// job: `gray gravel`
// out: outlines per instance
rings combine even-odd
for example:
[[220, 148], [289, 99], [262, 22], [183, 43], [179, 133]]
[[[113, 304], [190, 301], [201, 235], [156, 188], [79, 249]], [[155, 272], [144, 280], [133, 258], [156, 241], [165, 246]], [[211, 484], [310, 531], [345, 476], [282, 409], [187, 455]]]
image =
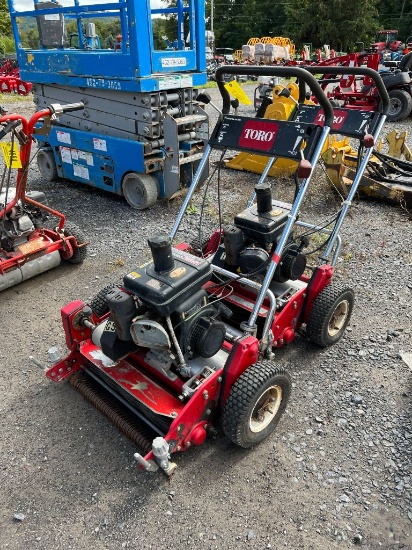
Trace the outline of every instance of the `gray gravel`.
[[[342, 229], [343, 248], [336, 276], [355, 288], [356, 303], [352, 321], [342, 341], [329, 349], [319, 349], [302, 338], [276, 353], [276, 361], [288, 367], [293, 379], [293, 391], [289, 406], [274, 435], [259, 446], [247, 451], [234, 448], [220, 433], [200, 447], [175, 456], [178, 468], [172, 480], [139, 471], [133, 460], [134, 446], [66, 384], [55, 385], [46, 380], [40, 368], [28, 360], [31, 355], [46, 364], [48, 351], [53, 345], [66, 352], [59, 308], [74, 299], [88, 300], [107, 284], [116, 281], [147, 257], [146, 237], [160, 229], [170, 231], [182, 200], [159, 203], [149, 211], [134, 212], [122, 199], [75, 184], [60, 182], [45, 185], [34, 166], [30, 174], [31, 188], [45, 190], [50, 204], [60, 209], [83, 230], [90, 243], [88, 259], [80, 266], [66, 265], [1, 293], [0, 345], [0, 482], [3, 489], [0, 507], [0, 547], [14, 549], [177, 549], [192, 547], [204, 549], [279, 548], [328, 550], [332, 548], [412, 549], [411, 371], [400, 356], [411, 352], [411, 308], [412, 289], [411, 216], [403, 209], [377, 202], [356, 201]], [[228, 219], [240, 209], [256, 182], [255, 175], [222, 170], [223, 210]], [[331, 192], [320, 170], [315, 193], [306, 205], [313, 220], [324, 219], [327, 208], [339, 206], [339, 198]], [[199, 219], [195, 209], [179, 230], [179, 239], [197, 234]], [[216, 215], [216, 186], [207, 191], [206, 208], [211, 216]], [[411, 129], [410, 121], [386, 125], [384, 132]], [[202, 197], [198, 194], [193, 204], [199, 205]]]

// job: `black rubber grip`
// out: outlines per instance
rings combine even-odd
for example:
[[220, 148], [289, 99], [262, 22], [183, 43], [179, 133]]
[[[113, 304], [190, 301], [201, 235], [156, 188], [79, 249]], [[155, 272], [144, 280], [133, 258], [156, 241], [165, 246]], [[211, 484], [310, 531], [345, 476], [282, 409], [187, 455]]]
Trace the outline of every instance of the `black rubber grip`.
[[64, 113], [84, 109], [85, 106], [84, 103], [80, 102], [76, 103], [75, 103], [64, 105], [62, 105], [63, 114]]

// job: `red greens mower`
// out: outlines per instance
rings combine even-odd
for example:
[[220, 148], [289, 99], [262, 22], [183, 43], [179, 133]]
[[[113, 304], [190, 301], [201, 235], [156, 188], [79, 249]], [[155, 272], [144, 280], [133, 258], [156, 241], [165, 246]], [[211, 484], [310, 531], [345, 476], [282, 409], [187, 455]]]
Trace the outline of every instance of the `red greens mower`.
[[[217, 70], [216, 77], [223, 100], [223, 109], [170, 235], [160, 234], [148, 238], [153, 260], [137, 267], [124, 277], [121, 285], [103, 289], [88, 305], [79, 300], [66, 305], [61, 311], [69, 355], [46, 370], [47, 377], [55, 382], [66, 379], [135, 442], [140, 451], [134, 455], [141, 468], [150, 471], [160, 468], [170, 476], [175, 467], [170, 455], [202, 443], [218, 420], [229, 440], [240, 447], [249, 448], [261, 442], [272, 433], [287, 405], [291, 390], [291, 379], [288, 373], [273, 361], [275, 349], [293, 341], [299, 331], [320, 346], [329, 346], [341, 338], [350, 319], [354, 298], [352, 288], [333, 282], [334, 268], [341, 246], [339, 230], [386, 117], [389, 105], [387, 93], [377, 72], [366, 69], [382, 96], [382, 112], [340, 109], [336, 124], [332, 106], [317, 81], [307, 69], [293, 67], [248, 67], [224, 66]], [[247, 151], [269, 157], [268, 164], [245, 208], [235, 216], [231, 225], [221, 226], [203, 243], [171, 246], [213, 149]], [[311, 184], [314, 170], [332, 130], [349, 135], [359, 142], [359, 165], [351, 193], [331, 220], [321, 226], [301, 219], [302, 200]], [[319, 105], [297, 104], [292, 120], [281, 121], [230, 114], [230, 97], [224, 86], [224, 75], [244, 75], [297, 78], [303, 99], [309, 86]], [[272, 197], [273, 190], [266, 180], [270, 167], [278, 156], [298, 161], [296, 173], [292, 179], [293, 202], [285, 202]], [[321, 255], [315, 266], [308, 266], [309, 244], [311, 235], [323, 235]], [[359, 74], [360, 69], [344, 67], [333, 71]], [[208, 102], [211, 98], [203, 92], [198, 100]]]
[[[47, 206], [44, 193], [38, 191], [26, 192], [31, 149], [35, 133], [48, 133], [52, 120], [64, 112], [85, 108], [82, 102], [63, 106], [55, 104], [46, 109], [36, 112], [29, 120], [18, 114], [7, 114], [6, 109], [0, 108], [0, 141], [8, 135], [10, 141], [1, 143], [4, 160], [4, 169], [0, 183], [0, 291], [19, 283], [59, 265], [62, 259], [75, 264], [81, 263], [86, 256], [85, 241], [79, 229], [73, 224], [66, 223], [63, 214]], [[46, 228], [45, 223], [51, 215], [60, 221], [55, 229]], [[12, 171], [17, 169], [16, 187], [11, 187]]]

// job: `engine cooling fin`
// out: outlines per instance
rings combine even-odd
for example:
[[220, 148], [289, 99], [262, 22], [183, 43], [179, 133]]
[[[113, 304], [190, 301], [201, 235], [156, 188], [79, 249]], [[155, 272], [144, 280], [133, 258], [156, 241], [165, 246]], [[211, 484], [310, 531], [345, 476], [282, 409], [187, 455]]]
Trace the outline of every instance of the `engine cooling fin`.
[[116, 403], [106, 391], [101, 388], [83, 373], [75, 373], [70, 378], [70, 384], [75, 389], [100, 412], [127, 437], [137, 446], [142, 453], [146, 454], [151, 450], [153, 437], [148, 430], [136, 425], [136, 421], [132, 419], [125, 409]]

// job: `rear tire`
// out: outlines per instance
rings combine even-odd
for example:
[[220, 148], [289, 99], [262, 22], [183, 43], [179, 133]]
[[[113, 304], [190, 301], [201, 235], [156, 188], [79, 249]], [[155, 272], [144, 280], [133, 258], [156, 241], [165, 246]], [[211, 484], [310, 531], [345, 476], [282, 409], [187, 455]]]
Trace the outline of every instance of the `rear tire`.
[[331, 283], [321, 291], [313, 303], [309, 316], [306, 329], [306, 337], [319, 346], [326, 347], [335, 343], [341, 339], [348, 324], [353, 310], [354, 300], [354, 293], [351, 288], [341, 285]]
[[288, 403], [291, 390], [291, 379], [289, 375], [284, 369], [269, 361], [261, 361], [249, 367], [238, 379], [233, 386], [224, 407], [222, 417], [222, 426], [225, 434], [231, 442], [243, 448], [249, 448], [261, 442], [273, 432]]
[[[64, 235], [67, 237], [74, 237], [78, 245], [84, 244], [87, 242], [83, 234], [76, 224], [66, 222], [64, 229]], [[67, 262], [74, 264], [79, 264], [83, 262], [86, 257], [87, 253], [86, 247], [84, 246], [80, 248], [73, 247], [73, 253], [71, 257], [67, 258]]]
[[151, 207], [156, 203], [158, 195], [157, 183], [155, 178], [147, 174], [143, 174], [134, 172], [130, 172], [124, 176], [122, 184], [122, 191], [126, 200], [131, 207], [138, 210], [142, 210]]
[[410, 114], [412, 110], [412, 97], [409, 93], [404, 90], [400, 89], [396, 89], [388, 92], [389, 97], [390, 101], [390, 106], [389, 111], [387, 116], [387, 120], [392, 122], [401, 121], [407, 118]]
[[43, 178], [48, 182], [56, 180], [58, 176], [57, 168], [52, 150], [40, 149], [37, 155], [37, 164], [40, 172]]

